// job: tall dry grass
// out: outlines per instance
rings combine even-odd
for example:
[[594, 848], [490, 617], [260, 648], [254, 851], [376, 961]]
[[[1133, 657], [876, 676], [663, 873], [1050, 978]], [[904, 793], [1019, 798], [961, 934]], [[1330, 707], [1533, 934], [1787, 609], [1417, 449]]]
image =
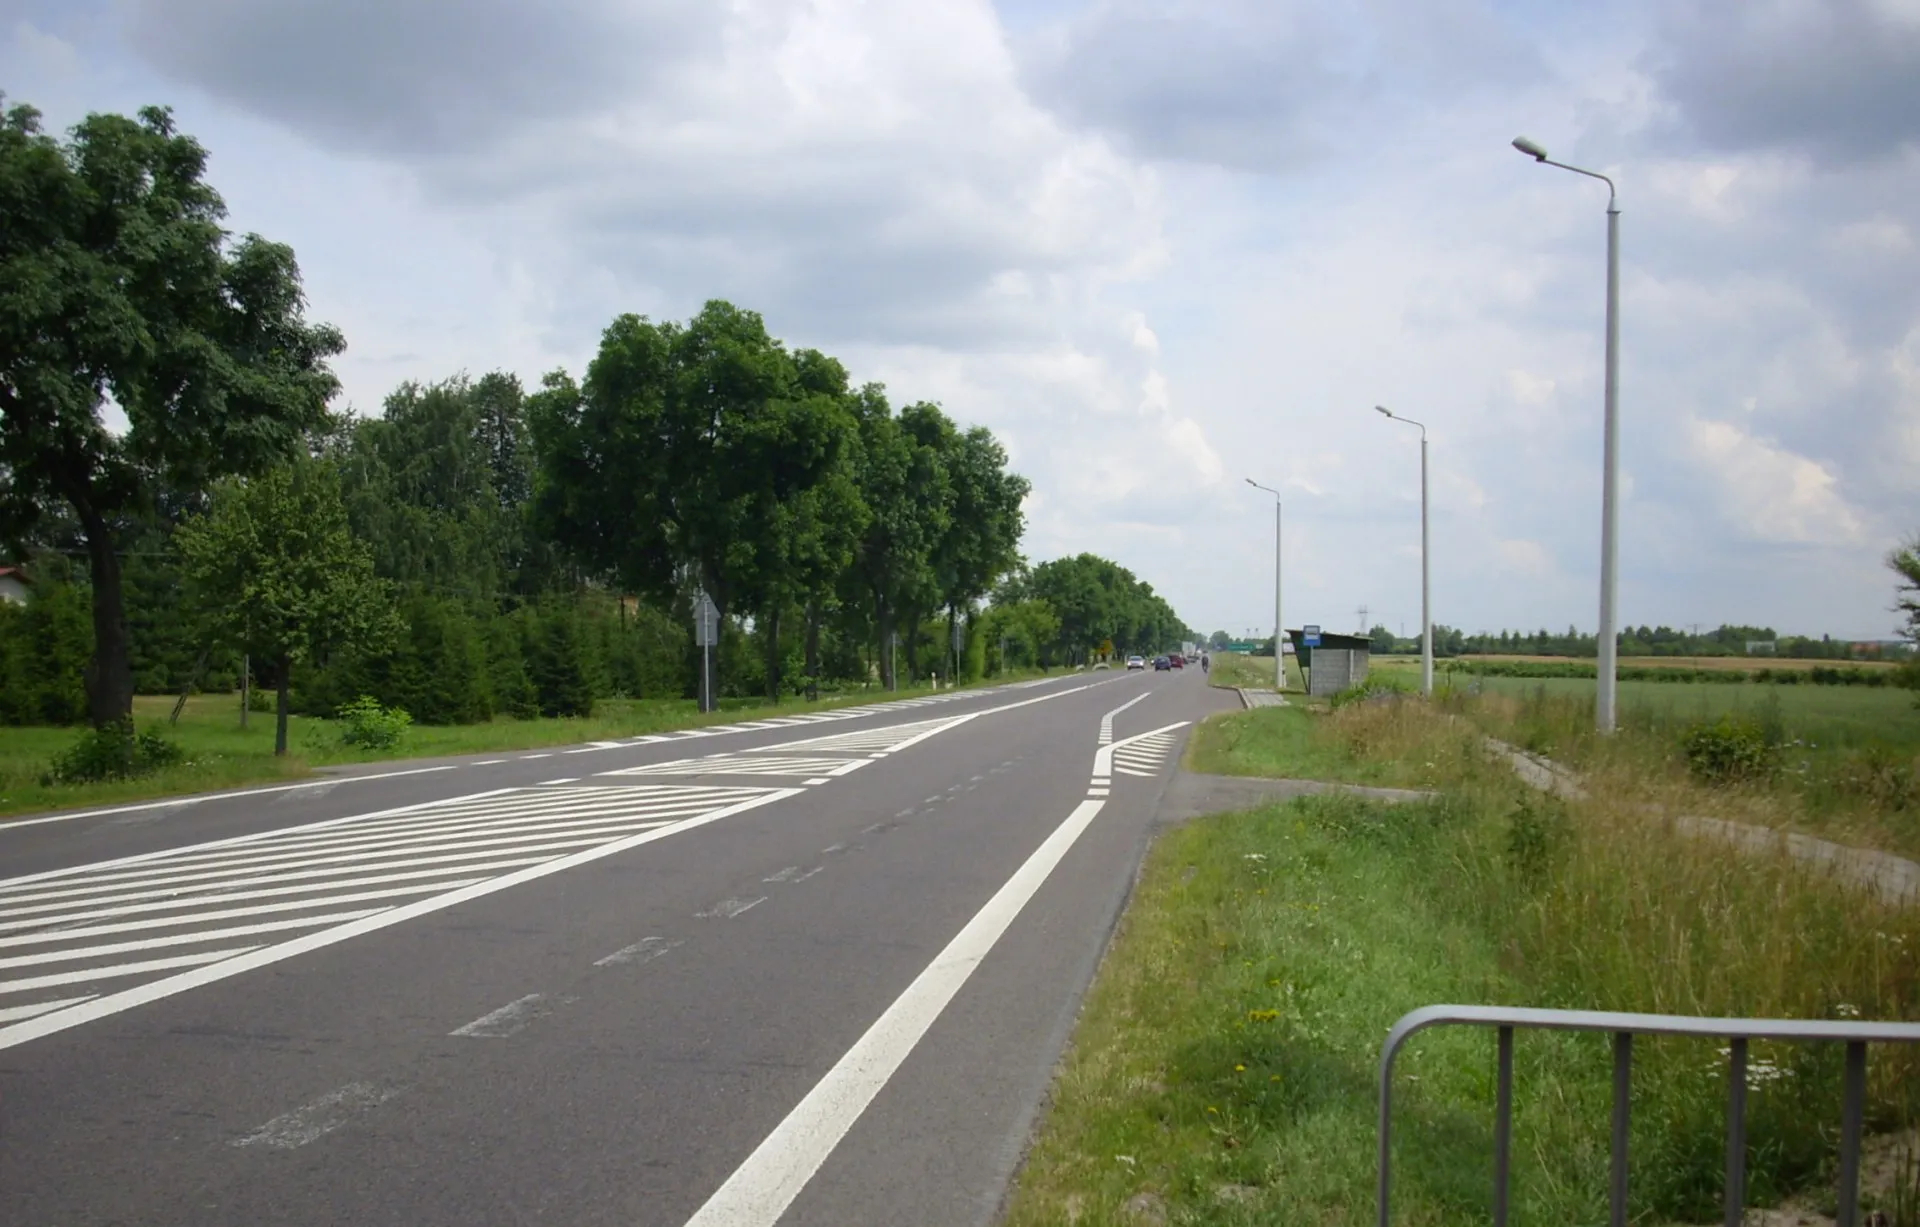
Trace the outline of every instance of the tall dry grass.
[[[1470, 814], [1434, 851], [1434, 886], [1496, 941], [1520, 999], [1505, 1004], [1738, 1017], [1920, 1019], [1920, 907], [1888, 905], [1862, 885], [1774, 850], [1759, 852], [1686, 832], [1674, 819], [1685, 813], [1792, 826], [1795, 791], [1789, 787], [1712, 789], [1691, 778], [1656, 735], [1632, 733], [1582, 747], [1583, 798], [1564, 800], [1530, 791], [1481, 746], [1481, 728], [1571, 737], [1580, 712], [1533, 709], [1509, 697], [1485, 696], [1444, 709], [1412, 701], [1357, 704], [1326, 715], [1326, 731], [1360, 754], [1412, 756], [1433, 766], [1433, 781]], [[1648, 1161], [1636, 1176], [1648, 1199], [1669, 1214], [1711, 1217], [1724, 1171], [1725, 1057], [1698, 1042], [1648, 1042], [1636, 1057], [1636, 1103]], [[1757, 1047], [1752, 1106], [1756, 1203], [1762, 1204], [1826, 1180], [1838, 1118], [1841, 1051], [1833, 1045]], [[1870, 1124], [1889, 1130], [1920, 1120], [1920, 1052], [1884, 1046], [1871, 1053]]]

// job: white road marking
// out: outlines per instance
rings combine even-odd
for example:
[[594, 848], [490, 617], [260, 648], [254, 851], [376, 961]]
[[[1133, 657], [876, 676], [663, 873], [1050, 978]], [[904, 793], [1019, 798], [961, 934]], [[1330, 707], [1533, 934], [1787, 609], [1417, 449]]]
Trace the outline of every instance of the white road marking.
[[765, 901], [767, 897], [763, 896], [745, 900], [734, 898], [727, 898], [708, 910], [696, 913], [696, 918], [707, 919], [733, 919]]
[[685, 1227], [772, 1227], [899, 1067], [1106, 803], [1087, 799], [1062, 823], [776, 1128], [689, 1219]]
[[[102, 967], [92, 967], [70, 972], [0, 982], [0, 993], [20, 992], [69, 984], [88, 983], [98, 980], [186, 967], [197, 967], [247, 953], [260, 947], [240, 947]], [[8, 1046], [7, 1037], [15, 1028], [0, 1029], [0, 1047]]]
[[816, 777], [805, 780], [804, 783], [809, 786], [815, 786], [827, 784], [828, 779], [824, 777]]
[[[70, 927], [72, 923], [91, 919], [180, 908], [199, 901], [188, 899], [114, 907], [67, 915], [60, 918], [67, 925], [57, 930], [59, 940], [137, 930], [151, 926], [151, 920], [96, 925], [85, 928]], [[467, 885], [478, 878], [465, 881], [422, 883], [325, 897], [325, 904], [336, 904], [398, 897]], [[309, 899], [293, 899], [270, 904], [196, 912], [192, 919], [203, 922], [315, 907], [316, 901]], [[289, 890], [313, 891], [318, 885], [218, 895], [221, 902], [285, 893]], [[0, 947], [49, 940], [56, 932], [49, 931], [0, 939]], [[0, 923], [0, 931], [47, 926], [49, 919], [29, 917]], [[387, 875], [391, 878], [419, 875]], [[345, 883], [326, 883], [336, 887]]]
[[1115, 717], [1147, 697], [1153, 692], [1144, 692], [1103, 716], [1100, 725], [1098, 744], [1104, 746], [1112, 742], [1113, 738], [1113, 724]]
[[347, 1124], [355, 1115], [369, 1110], [393, 1098], [399, 1093], [397, 1089], [355, 1082], [340, 1088], [300, 1108], [273, 1119], [252, 1133], [229, 1142], [234, 1147], [264, 1146], [279, 1149], [293, 1149], [307, 1144]]
[[678, 940], [669, 940], [655, 936], [649, 936], [636, 943], [595, 961], [594, 966], [608, 966], [645, 963], [662, 956], [683, 943]]
[[799, 871], [799, 866], [788, 866], [777, 871], [773, 874], [763, 878], [763, 882], [770, 883], [784, 882]]
[[530, 753], [517, 756], [522, 760], [541, 759], [554, 756], [554, 752], [540, 752], [538, 753]]
[[543, 994], [530, 994], [488, 1013], [448, 1033], [453, 1037], [488, 1038], [507, 1038], [519, 1032], [547, 1010], [540, 1008], [544, 998]]
[[541, 786], [545, 787], [550, 786], [578, 783], [581, 777], [561, 777], [551, 780], [543, 781]]
[[22, 1006], [0, 1008], [0, 1024], [26, 1019], [45, 1013], [79, 1004], [92, 999], [92, 995], [49, 1001], [44, 1001]]
[[[31, 818], [15, 819], [0, 818], [0, 833], [41, 824], [160, 809], [174, 809], [209, 801], [216, 801], [274, 794], [312, 786], [312, 781], [298, 783], [224, 792], [202, 794], [153, 802], [60, 813]], [[454, 770], [455, 764], [339, 777], [338, 783], [362, 782]]]
[[509, 760], [496, 758], [495, 759], [479, 760], [466, 765], [470, 766], [498, 765]]
[[[362, 919], [263, 947], [182, 957], [177, 963], [159, 960], [141, 966], [146, 970], [161, 970], [160, 964], [187, 968], [196, 959], [210, 964], [0, 1028], [1, 1050], [379, 930], [573, 868], [800, 794], [797, 788], [753, 790], [747, 798], [661, 826], [535, 863], [507, 874], [382, 911]], [[131, 974], [97, 969], [79, 975]], [[12, 991], [15, 985], [7, 983], [0, 991]]]
[[[172, 946], [195, 944], [351, 921], [375, 914], [385, 909], [375, 908], [347, 912], [289, 918], [250, 925], [207, 930], [196, 930], [162, 937], [73, 948], [0, 958], [0, 970], [132, 953]], [[85, 929], [47, 933], [34, 939], [39, 941], [64, 940], [89, 935]], [[14, 982], [0, 982], [0, 988], [10, 988]]]
[[1092, 774], [1096, 776], [1113, 774], [1114, 754], [1126, 747], [1168, 733], [1186, 726], [1189, 721], [1178, 721], [1163, 727], [1103, 746], [1097, 750]]
[[847, 846], [845, 843], [837, 843], [822, 850], [824, 854], [829, 855], [838, 853], [844, 851]]
[[807, 870], [791, 879], [791, 884], [796, 884], [802, 882], [819, 873], [824, 869], [824, 865], [820, 865]]

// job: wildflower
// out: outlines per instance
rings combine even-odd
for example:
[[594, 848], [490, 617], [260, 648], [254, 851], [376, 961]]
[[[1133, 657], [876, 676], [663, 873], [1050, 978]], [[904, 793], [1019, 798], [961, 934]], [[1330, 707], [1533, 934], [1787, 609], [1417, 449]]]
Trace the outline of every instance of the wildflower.
[[1208, 1106], [1206, 1110], [1208, 1113], [1218, 1115], [1219, 1109], [1213, 1106]]
[[1246, 1068], [1245, 1064], [1236, 1064], [1234, 1068], [1236, 1072], [1245, 1072]]
[[1265, 854], [1257, 853], [1243, 854], [1243, 859], [1257, 862], [1267, 860]]

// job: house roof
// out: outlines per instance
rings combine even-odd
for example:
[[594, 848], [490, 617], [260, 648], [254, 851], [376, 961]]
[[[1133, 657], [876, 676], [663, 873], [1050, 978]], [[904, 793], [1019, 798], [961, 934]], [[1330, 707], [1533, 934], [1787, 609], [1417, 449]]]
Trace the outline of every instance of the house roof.
[[0, 578], [11, 577], [22, 583], [31, 584], [33, 580], [21, 568], [14, 566], [0, 566]]

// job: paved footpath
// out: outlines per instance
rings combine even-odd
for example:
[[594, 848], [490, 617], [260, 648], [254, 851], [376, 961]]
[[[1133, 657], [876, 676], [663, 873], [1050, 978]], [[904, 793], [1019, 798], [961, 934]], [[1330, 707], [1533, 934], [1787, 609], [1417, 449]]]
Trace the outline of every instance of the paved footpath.
[[993, 1217], [1193, 722], [1236, 701], [1183, 674], [1096, 674], [580, 747], [376, 768], [312, 783], [0, 823], [0, 1224], [727, 1224], [982, 1224]]

